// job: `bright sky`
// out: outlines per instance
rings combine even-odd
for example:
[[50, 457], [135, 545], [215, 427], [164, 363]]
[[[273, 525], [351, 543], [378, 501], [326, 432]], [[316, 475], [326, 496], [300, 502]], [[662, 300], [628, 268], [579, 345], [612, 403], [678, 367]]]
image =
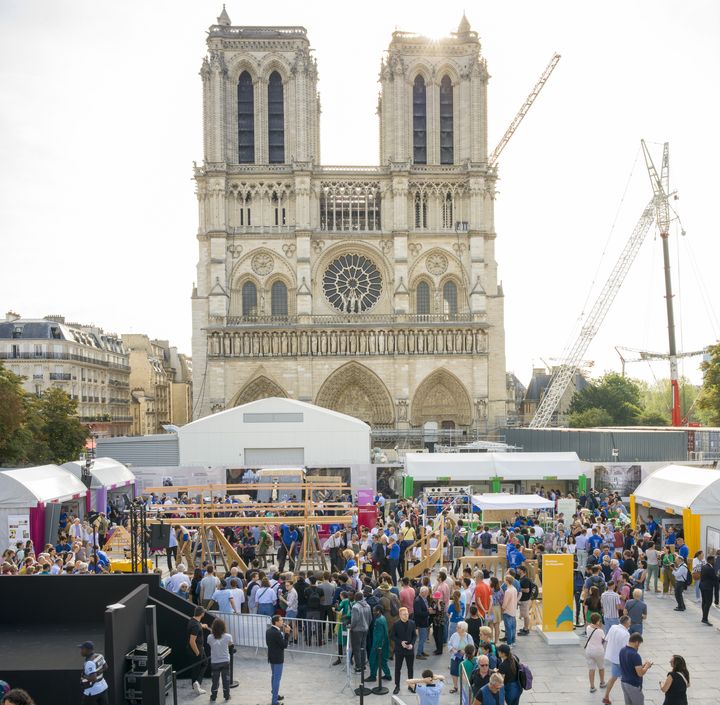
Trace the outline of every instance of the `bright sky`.
[[[718, 73], [720, 66], [720, 3], [712, 1], [514, 2], [368, 0], [352, 7], [331, 1], [250, 3], [231, 0], [226, 6], [234, 25], [305, 25], [318, 60], [322, 106], [322, 159], [324, 164], [369, 164], [377, 161], [377, 78], [380, 60], [394, 28], [440, 36], [456, 29], [464, 8], [488, 61], [490, 143], [496, 143], [555, 50], [564, 58], [501, 158], [496, 215], [496, 252], [505, 293], [507, 367], [527, 384], [533, 366], [561, 355], [586, 300], [592, 281], [598, 291], [652, 192], [638, 149], [641, 136], [649, 141], [659, 162], [662, 141], [671, 144], [671, 187], [679, 192], [678, 208], [687, 236], [671, 238], [679, 348], [696, 351], [720, 336], [720, 244], [713, 165], [720, 164]], [[29, 317], [56, 313], [117, 332], [145, 332], [190, 351], [191, 325], [190, 294], [195, 277], [197, 213], [191, 170], [193, 160], [201, 160], [201, 83], [198, 73], [205, 50], [205, 31], [221, 10], [221, 3], [183, 0], [1, 0], [0, 7], [0, 211], [1, 254], [0, 305]], [[649, 236], [588, 355], [596, 373], [620, 368], [614, 345], [661, 351], [667, 347], [660, 239]], [[628, 372], [646, 378], [667, 376], [667, 363], [629, 365]], [[684, 363], [684, 373], [699, 382], [698, 357]]]

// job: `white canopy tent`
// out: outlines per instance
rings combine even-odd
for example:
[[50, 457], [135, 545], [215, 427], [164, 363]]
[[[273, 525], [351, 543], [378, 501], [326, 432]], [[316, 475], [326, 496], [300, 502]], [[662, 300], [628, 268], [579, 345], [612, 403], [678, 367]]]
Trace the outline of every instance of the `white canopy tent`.
[[[111, 458], [97, 458], [92, 463], [90, 467], [91, 483], [91, 489], [95, 489], [103, 487], [109, 490], [127, 486], [135, 483], [135, 475], [123, 464]], [[79, 479], [81, 476], [84, 463], [80, 461], [75, 461], [66, 463], [61, 466], [69, 471]]]
[[52, 532], [48, 532], [45, 519], [47, 505], [57, 505], [72, 500], [81, 500], [88, 494], [84, 484], [67, 470], [55, 465], [45, 465], [27, 468], [0, 471], [0, 546], [3, 550], [16, 541], [29, 535], [36, 547], [41, 546]]
[[649, 508], [656, 508], [672, 516], [682, 520], [684, 535], [692, 556], [695, 550], [702, 550], [708, 553], [720, 552], [720, 470], [700, 467], [671, 464], [656, 470], [642, 482], [631, 496], [631, 510], [633, 521], [637, 523], [635, 515], [639, 509], [639, 505]]
[[46, 465], [27, 468], [0, 471], [0, 507], [17, 509], [33, 507], [51, 502], [61, 502], [72, 499], [76, 499], [85, 495], [87, 490], [84, 484], [66, 469], [55, 465]]
[[[86, 510], [106, 511], [108, 501], [116, 499], [124, 493], [134, 496], [135, 475], [123, 464], [111, 458], [105, 457], [93, 459], [89, 469], [91, 480], [89, 500]], [[82, 479], [82, 472], [85, 464], [81, 461], [72, 461], [61, 466], [79, 479]]]
[[484, 511], [489, 510], [552, 509], [554, 508], [554, 502], [533, 494], [522, 495], [520, 494], [496, 493], [472, 495], [472, 502], [474, 506], [479, 508]]
[[658, 508], [670, 508], [676, 513], [681, 514], [686, 507], [696, 514], [720, 514], [720, 470], [678, 465], [673, 464], [661, 468], [650, 475], [633, 492], [636, 503], [645, 503]]
[[558, 480], [576, 480], [589, 471], [588, 464], [581, 462], [575, 452], [520, 453], [407, 453], [405, 463], [406, 471], [416, 481], [431, 481], [443, 477], [448, 477], [455, 483], [489, 481], [498, 476], [507, 481], [522, 480], [542, 480], [548, 476]]

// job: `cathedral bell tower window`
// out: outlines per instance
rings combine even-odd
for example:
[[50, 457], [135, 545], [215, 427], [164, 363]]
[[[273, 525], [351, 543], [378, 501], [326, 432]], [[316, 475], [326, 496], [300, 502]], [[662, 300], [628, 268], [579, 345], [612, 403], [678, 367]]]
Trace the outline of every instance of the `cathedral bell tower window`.
[[245, 317], [257, 316], [257, 289], [254, 283], [250, 282], [246, 282], [242, 288], [242, 315]]
[[416, 291], [416, 313], [422, 315], [426, 315], [430, 314], [430, 288], [428, 283], [422, 280], [418, 285]]
[[237, 91], [238, 117], [238, 162], [250, 164], [255, 162], [254, 135], [254, 96], [252, 79], [249, 72], [245, 71], [239, 76]]
[[413, 89], [413, 160], [415, 164], [427, 164], [427, 121], [426, 86], [424, 78], [419, 74], [414, 80]]
[[284, 91], [281, 75], [275, 70], [270, 76], [268, 83], [268, 131], [269, 163], [284, 163], [285, 159], [284, 134]]
[[454, 315], [458, 313], [458, 306], [457, 285], [452, 281], [447, 281], [443, 287], [443, 311], [445, 314]]
[[288, 317], [288, 293], [286, 285], [281, 281], [277, 281], [272, 284], [271, 291], [271, 315], [279, 317]]
[[449, 76], [445, 75], [442, 79], [440, 85], [440, 164], [453, 164], [454, 160], [453, 145], [453, 87], [452, 82]]

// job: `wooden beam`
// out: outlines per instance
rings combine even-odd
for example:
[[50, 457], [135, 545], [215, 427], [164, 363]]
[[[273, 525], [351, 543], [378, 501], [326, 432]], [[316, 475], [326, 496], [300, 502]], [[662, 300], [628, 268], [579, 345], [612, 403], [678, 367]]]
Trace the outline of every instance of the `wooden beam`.
[[[229, 526], [233, 527], [240, 526], [275, 526], [281, 524], [299, 526], [312, 524], [321, 525], [337, 524], [344, 525], [352, 525], [353, 517], [348, 515], [338, 516], [325, 516], [311, 515], [311, 516], [235, 517], [183, 517], [177, 521], [186, 527], [205, 526]], [[168, 523], [166, 519], [147, 519], [147, 525]]]

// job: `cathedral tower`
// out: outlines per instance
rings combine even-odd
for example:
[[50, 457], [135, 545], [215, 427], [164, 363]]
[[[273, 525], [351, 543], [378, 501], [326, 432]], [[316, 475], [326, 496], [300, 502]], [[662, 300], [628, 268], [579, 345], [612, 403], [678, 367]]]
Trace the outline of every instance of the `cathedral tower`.
[[380, 165], [376, 167], [323, 166], [319, 162], [319, 104], [316, 66], [304, 27], [234, 27], [224, 11], [208, 35], [208, 55], [202, 64], [205, 158], [195, 169], [199, 210], [197, 286], [193, 293], [194, 417], [266, 396], [288, 396], [349, 413], [385, 430], [421, 428], [429, 422], [472, 435], [504, 422], [505, 380], [503, 302], [494, 255], [494, 171], [487, 168], [486, 104], [488, 76], [478, 37], [464, 17], [454, 34], [439, 41], [395, 31], [380, 73]]

